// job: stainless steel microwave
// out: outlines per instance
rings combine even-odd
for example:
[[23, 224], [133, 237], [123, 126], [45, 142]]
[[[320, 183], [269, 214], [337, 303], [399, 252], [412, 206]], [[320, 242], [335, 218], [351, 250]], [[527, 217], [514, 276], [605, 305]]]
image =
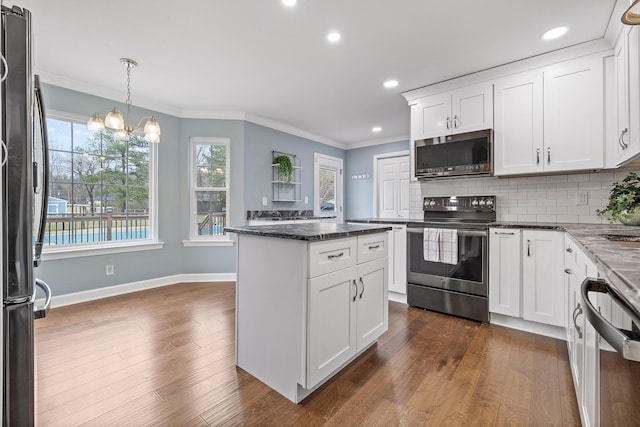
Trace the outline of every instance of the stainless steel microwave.
[[493, 133], [492, 129], [437, 137], [415, 141], [415, 176], [420, 179], [469, 175], [493, 175]]

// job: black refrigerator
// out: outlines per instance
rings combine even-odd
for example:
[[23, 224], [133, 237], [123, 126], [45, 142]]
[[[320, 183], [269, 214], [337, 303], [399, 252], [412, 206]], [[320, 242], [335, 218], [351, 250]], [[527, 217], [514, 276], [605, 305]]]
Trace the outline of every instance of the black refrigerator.
[[[51, 298], [50, 288], [45, 283], [35, 278], [34, 267], [39, 266], [46, 219], [48, 192], [48, 157], [46, 127], [38, 77], [32, 73], [32, 44], [31, 16], [29, 11], [15, 6], [10, 8], [2, 6], [0, 40], [2, 65], [0, 73], [1, 86], [2, 136], [2, 192], [0, 216], [2, 220], [2, 302], [3, 306], [2, 327], [3, 426], [31, 426], [35, 424], [34, 397], [34, 318], [45, 317]], [[39, 287], [44, 293], [46, 302], [42, 309], [36, 308], [36, 291]]]

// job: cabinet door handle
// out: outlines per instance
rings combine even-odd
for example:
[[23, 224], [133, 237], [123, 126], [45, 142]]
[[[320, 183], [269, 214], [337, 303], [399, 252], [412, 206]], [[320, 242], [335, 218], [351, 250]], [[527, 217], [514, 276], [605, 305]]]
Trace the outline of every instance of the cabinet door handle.
[[531, 240], [527, 240], [527, 256], [531, 257]]
[[622, 148], [624, 150], [628, 148], [628, 144], [624, 142], [624, 135], [628, 132], [628, 128], [626, 128], [621, 131], [621, 132], [618, 140], [619, 144]]
[[369, 250], [372, 250], [380, 248], [380, 244], [376, 244], [378, 245], [373, 245], [368, 247]]
[[[359, 298], [362, 299], [364, 292], [365, 288], [363, 279], [360, 276], [359, 281], [362, 286], [362, 291], [360, 293]], [[357, 287], [356, 288], [357, 290]]]
[[334, 259], [339, 258], [345, 255], [344, 254], [343, 252], [342, 252], [338, 254], [334, 254], [328, 255], [328, 259]]
[[575, 328], [578, 333], [579, 338], [582, 338], [582, 330], [577, 324], [577, 317], [583, 313], [580, 303], [578, 303], [578, 304], [574, 310], [573, 315], [573, 320]]
[[453, 125], [457, 130], [458, 126], [458, 119], [457, 115], [454, 115]]
[[358, 295], [358, 289], [357, 284], [355, 278], [353, 281], [353, 285], [355, 289], [355, 292], [353, 298], [353, 302], [355, 302]]
[[450, 122], [450, 118], [448, 115], [446, 118], [446, 129], [449, 130], [450, 130], [451, 127]]
[[495, 231], [494, 234], [497, 235], [513, 235], [516, 233], [512, 232], [501, 232]]
[[566, 250], [566, 252], [571, 253], [573, 252], [572, 248], [568, 247]]
[[536, 165], [539, 165], [540, 163], [540, 150], [538, 147], [536, 150]]
[[567, 274], [572, 274], [572, 270], [568, 268], [567, 268], [563, 271]]
[[547, 150], [548, 152], [548, 164], [550, 164], [551, 160], [551, 149], [549, 146]]

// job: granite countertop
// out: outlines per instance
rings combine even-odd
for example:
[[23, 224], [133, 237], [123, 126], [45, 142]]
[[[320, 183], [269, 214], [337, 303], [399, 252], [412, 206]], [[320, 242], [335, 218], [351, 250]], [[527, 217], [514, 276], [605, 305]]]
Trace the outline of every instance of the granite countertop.
[[267, 210], [265, 211], [247, 211], [247, 220], [277, 221], [298, 220], [320, 219], [335, 218], [335, 216], [319, 216], [315, 215], [313, 210]]
[[348, 224], [324, 223], [308, 223], [306, 224], [283, 224], [229, 227], [224, 227], [226, 232], [241, 234], [247, 234], [266, 237], [290, 239], [306, 241], [320, 241], [369, 234], [379, 233], [391, 230], [392, 228], [388, 226], [360, 225]]

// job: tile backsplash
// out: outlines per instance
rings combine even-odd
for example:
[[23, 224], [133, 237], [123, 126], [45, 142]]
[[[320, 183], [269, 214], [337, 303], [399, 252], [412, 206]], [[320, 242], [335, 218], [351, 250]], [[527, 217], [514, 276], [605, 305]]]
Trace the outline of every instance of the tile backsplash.
[[[493, 195], [497, 196], [497, 221], [593, 223], [608, 223], [607, 219], [597, 215], [596, 210], [606, 206], [613, 182], [622, 180], [631, 171], [640, 172], [639, 167], [627, 167], [612, 171], [559, 175], [516, 177], [505, 178], [489, 177], [445, 179], [437, 179], [419, 182], [411, 182], [410, 187], [410, 216], [417, 219], [423, 217], [422, 202], [424, 197], [432, 196]], [[578, 198], [586, 193], [586, 204], [578, 204]]]

